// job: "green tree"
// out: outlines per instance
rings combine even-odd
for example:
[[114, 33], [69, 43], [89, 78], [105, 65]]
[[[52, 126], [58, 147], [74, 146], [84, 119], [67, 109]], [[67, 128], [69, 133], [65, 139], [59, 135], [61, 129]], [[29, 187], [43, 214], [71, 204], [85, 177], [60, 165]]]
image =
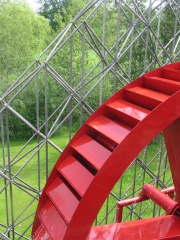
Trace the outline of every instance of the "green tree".
[[[1, 1], [0, 16], [0, 88], [0, 95], [8, 89], [8, 88], [36, 58], [44, 49], [51, 40], [51, 29], [48, 20], [41, 16], [39, 16], [29, 7], [25, 1], [21, 0], [17, 0], [15, 1]], [[26, 117], [33, 125], [36, 119], [32, 119], [36, 110], [35, 100], [36, 88], [35, 83], [31, 83], [26, 89], [21, 92], [11, 104], [12, 107], [22, 115]], [[17, 138], [23, 138], [25, 133], [28, 135], [32, 134], [27, 127], [11, 113], [9, 113], [9, 125], [10, 137]], [[41, 92], [42, 97], [43, 99], [43, 95]]]
[[[171, 57], [173, 46], [173, 41], [170, 40], [174, 37], [174, 34], [178, 33], [180, 30], [180, 26], [177, 19], [177, 15], [176, 15], [179, 11], [179, 1], [177, 0], [173, 1], [175, 2], [170, 2], [169, 4], [164, 10], [162, 14], [161, 21], [160, 42], [161, 41], [164, 46], [168, 45], [168, 47], [166, 47], [166, 51], [167, 52], [163, 51], [163, 61], [166, 62], [169, 57], [170, 55]], [[171, 44], [168, 43], [171, 41]], [[173, 3], [176, 2], [176, 4]], [[169, 54], [169, 56], [166, 55]], [[173, 12], [172, 10], [173, 8]]]
[[38, 0], [39, 4], [41, 4], [41, 5], [39, 9], [39, 14], [49, 20], [51, 26], [56, 32], [57, 28], [58, 30], [59, 22], [57, 21], [56, 14], [60, 14], [63, 22], [67, 23], [67, 18], [68, 14], [67, 10], [72, 3], [72, 0], [55, 0], [57, 1], [51, 0]]
[[48, 21], [44, 18], [38, 15], [29, 7], [25, 1], [7, 1], [5, 4], [5, 0], [0, 10], [0, 67], [0, 73], [3, 77], [3, 81], [1, 77], [1, 87], [7, 87], [11, 82], [8, 83], [12, 77], [17, 77], [13, 73], [17, 73], [17, 76], [34, 60], [45, 47], [50, 37], [51, 30]]

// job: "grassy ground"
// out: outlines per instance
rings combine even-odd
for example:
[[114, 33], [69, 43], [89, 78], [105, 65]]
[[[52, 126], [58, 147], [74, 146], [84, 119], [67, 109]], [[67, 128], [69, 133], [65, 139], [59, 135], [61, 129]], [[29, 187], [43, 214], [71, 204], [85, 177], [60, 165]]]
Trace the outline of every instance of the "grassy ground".
[[[48, 159], [46, 159], [47, 149], [44, 144], [39, 150], [40, 160], [38, 167], [38, 159], [37, 154], [33, 156], [38, 148], [32, 149], [37, 145], [36, 141], [31, 141], [28, 145], [18, 156], [23, 156], [22, 160], [20, 157], [14, 159], [11, 169], [12, 173], [17, 174], [18, 178], [14, 178], [14, 182], [6, 188], [7, 191], [3, 190], [4, 185], [8, 183], [1, 178], [0, 181], [0, 188], [1, 192], [0, 197], [0, 232], [4, 232], [4, 229], [1, 225], [2, 224], [6, 226], [7, 224], [11, 225], [12, 207], [14, 210], [13, 215], [16, 223], [15, 230], [21, 233], [26, 229], [30, 227], [26, 234], [26, 236], [30, 237], [31, 229], [30, 225], [33, 220], [34, 215], [33, 214], [36, 208], [38, 201], [33, 199], [30, 195], [37, 196], [36, 189], [42, 189], [46, 181], [45, 175], [47, 170], [46, 165], [46, 160], [49, 162], [48, 169], [49, 174], [60, 154], [54, 148], [49, 145], [48, 150]], [[117, 196], [124, 199], [138, 195], [141, 190], [142, 184], [144, 182], [150, 182], [154, 183], [152, 178], [135, 162], [130, 167], [123, 176], [122, 181], [119, 181], [114, 187], [112, 192]], [[166, 161], [160, 163], [160, 158], [163, 158], [164, 150], [157, 154], [159, 150], [159, 144], [151, 143], [148, 148], [148, 151], [146, 150], [139, 155], [139, 158], [144, 159], [150, 170], [156, 175], [160, 174], [160, 170], [165, 168]], [[103, 206], [98, 216], [98, 222], [104, 224], [113, 222], [115, 219], [116, 205], [117, 201], [114, 197], [110, 196], [109, 197]], [[25, 141], [18, 141], [10, 143], [10, 156], [11, 160], [21, 150], [25, 143]], [[61, 136], [55, 137], [51, 140], [63, 150], [69, 141], [68, 135], [65, 131]], [[134, 215], [133, 217], [128, 209], [124, 209], [124, 216], [127, 216], [127, 219], [133, 219], [138, 218]], [[166, 174], [158, 177], [163, 181], [168, 181], [170, 174], [167, 170]], [[135, 205], [131, 206], [139, 212], [142, 212], [145, 207], [143, 204], [137, 206]], [[153, 204], [143, 216], [148, 217], [154, 209]], [[23, 184], [19, 179], [21, 179], [34, 188], [29, 191], [28, 187]], [[41, 177], [39, 182], [37, 182], [38, 171], [40, 173]], [[31, 215], [28, 219], [24, 221], [25, 216]], [[8, 159], [7, 148], [6, 146], [6, 160]], [[8, 202], [8, 206], [6, 209], [6, 198]], [[106, 216], [109, 211], [110, 213], [108, 217]], [[18, 215], [23, 212], [22, 216]], [[154, 159], [152, 163], [150, 159]], [[135, 181], [135, 185], [131, 184]], [[7, 223], [7, 215], [8, 219], [9, 223]], [[0, 168], [3, 168], [1, 164]], [[19, 188], [23, 188], [23, 191]], [[32, 157], [32, 159], [28, 160]]]
[[[24, 150], [23, 147], [27, 141], [15, 141], [10, 143], [10, 150], [9, 155], [7, 145], [5, 145], [5, 156], [4, 160], [6, 165], [8, 165], [8, 155], [11, 160], [11, 172], [14, 176], [13, 179], [12, 184], [0, 177], [0, 232], [4, 232], [4, 226], [11, 225], [12, 219], [12, 214], [16, 224], [15, 229], [17, 232], [21, 232], [29, 226], [33, 220], [34, 216], [29, 215], [33, 214], [37, 206], [38, 200], [33, 200], [37, 195], [37, 190], [42, 189], [46, 181], [46, 177], [45, 176], [50, 173], [60, 154], [57, 150], [56, 150], [48, 143], [48, 159], [46, 158], [47, 149], [45, 143], [39, 150], [39, 154], [35, 153], [37, 152], [36, 144], [37, 146], [37, 141], [34, 140], [29, 143]], [[69, 140], [68, 133], [65, 132], [59, 136], [51, 139], [52, 142], [62, 149], [64, 149], [67, 144]], [[4, 170], [3, 163], [3, 157], [1, 154], [0, 170]], [[30, 237], [30, 230], [26, 232], [26, 236]], [[47, 172], [46, 161], [48, 160], [48, 174]], [[39, 182], [37, 181], [39, 172], [41, 177], [40, 176]], [[27, 220], [23, 220], [26, 216], [30, 216]], [[10, 175], [8, 171], [6, 174], [8, 178]], [[38, 155], [40, 155], [40, 159], [38, 161]], [[9, 203], [6, 206], [6, 200]], [[3, 188], [7, 185], [6, 189]], [[18, 153], [18, 157], [14, 157], [17, 155]], [[22, 213], [22, 216], [18, 216]]]

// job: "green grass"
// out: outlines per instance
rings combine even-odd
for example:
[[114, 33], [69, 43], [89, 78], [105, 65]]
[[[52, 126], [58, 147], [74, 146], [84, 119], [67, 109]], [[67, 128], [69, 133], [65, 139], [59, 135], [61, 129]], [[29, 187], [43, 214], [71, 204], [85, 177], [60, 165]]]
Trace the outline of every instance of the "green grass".
[[[46, 181], [46, 175], [47, 173], [46, 164], [47, 159], [48, 161], [48, 175], [58, 159], [60, 153], [49, 144], [48, 145], [48, 159], [46, 157], [47, 149], [44, 143], [39, 150], [40, 161], [38, 161], [38, 156], [35, 154], [37, 142], [33, 139], [19, 155], [19, 157], [14, 159], [11, 169], [12, 173], [17, 174], [18, 177], [28, 184], [33, 187], [30, 192], [28, 188], [27, 191], [34, 196], [37, 196], [36, 190], [42, 189]], [[27, 193], [19, 188], [20, 185], [24, 189], [27, 187], [19, 179], [15, 178], [11, 185], [7, 185], [6, 191], [1, 191], [6, 183], [1, 177], [0, 182], [0, 188], [1, 192], [0, 197], [0, 224], [7, 226], [7, 217], [8, 215], [9, 225], [11, 225], [11, 206], [14, 210], [13, 214], [17, 224], [15, 227], [15, 231], [22, 233], [32, 223], [34, 214], [24, 221], [24, 218], [29, 215], [34, 213], [38, 203], [38, 200], [32, 201], [33, 198]], [[122, 182], [119, 181], [114, 187], [112, 191], [115, 195], [123, 199], [134, 197], [134, 191], [136, 197], [141, 191], [142, 183], [152, 182], [152, 178], [148, 174], [144, 174], [144, 170], [135, 162], [127, 169], [122, 178]], [[163, 159], [164, 150], [157, 154], [159, 150], [159, 144], [152, 143], [148, 146], [148, 150], [143, 151], [138, 157], [148, 166], [149, 170], [156, 175], [160, 173], [166, 166], [166, 160], [159, 167], [160, 158]], [[99, 213], [97, 223], [107, 224], [115, 221], [115, 217], [117, 200], [113, 196], [109, 196]], [[54, 137], [50, 140], [62, 149], [64, 149], [69, 141], [68, 133], [64, 132], [64, 133]], [[23, 147], [26, 141], [16, 141], [10, 143], [10, 159], [12, 160]], [[130, 210], [124, 207], [123, 215], [127, 220], [136, 219], [136, 215], [132, 215]], [[129, 206], [137, 212], [142, 212], [147, 205], [147, 202], [141, 204]], [[143, 217], [147, 217], [151, 216], [155, 206], [152, 204], [143, 215]], [[160, 177], [161, 182], [166, 182], [170, 177], [170, 172], [168, 171]], [[7, 146], [5, 147], [6, 165], [8, 164], [8, 155]], [[29, 229], [25, 234], [28, 237], [30, 237], [31, 231], [31, 225]], [[38, 176], [38, 171], [40, 171], [40, 183], [37, 182]], [[4, 232], [4, 228], [0, 225], [0, 231]], [[1, 160], [0, 170], [3, 170], [2, 162]], [[6, 209], [6, 196], [8, 201], [8, 205]], [[19, 213], [23, 213], [21, 217], [19, 217]], [[152, 163], [150, 159], [154, 159]], [[131, 184], [135, 181], [135, 185]], [[32, 157], [32, 160], [28, 160]], [[20, 172], [19, 169], [23, 169]], [[6, 176], [9, 176], [8, 172]], [[27, 209], [25, 207], [29, 205]]]
[[[16, 220], [17, 226], [15, 226], [15, 231], [22, 233], [30, 225], [33, 220], [34, 216], [33, 215], [24, 221], [23, 219], [28, 216], [35, 212], [37, 205], [38, 201], [33, 199], [31, 196], [32, 195], [37, 197], [37, 190], [42, 189], [45, 184], [46, 180], [46, 175], [50, 173], [57, 160], [60, 155], [59, 151], [55, 150], [49, 143], [48, 146], [48, 159], [46, 159], [46, 144], [42, 145], [40, 149], [38, 154], [36, 153], [37, 149], [37, 141], [33, 140], [27, 145], [25, 149], [22, 148], [26, 142], [24, 141], [18, 141], [10, 142], [10, 153], [9, 153], [12, 165], [11, 166], [11, 173], [18, 176], [13, 178], [12, 184], [7, 185], [6, 189], [3, 190], [4, 186], [9, 183], [2, 178], [0, 180], [0, 232], [4, 232], [2, 225], [11, 225], [12, 219], [12, 207], [13, 209], [13, 215]], [[65, 132], [59, 136], [51, 138], [51, 141], [56, 144], [59, 148], [64, 149], [69, 141], [68, 133]], [[8, 165], [8, 149], [5, 143], [5, 165]], [[1, 154], [0, 169], [2, 171], [4, 170], [3, 163], [3, 158]], [[31, 231], [30, 229], [26, 232], [26, 236], [30, 237]], [[41, 177], [39, 183], [37, 182], [38, 176], [38, 170]], [[46, 161], [48, 161], [48, 173], [46, 166]], [[6, 198], [9, 204], [6, 207]], [[13, 159], [18, 153], [18, 157], [13, 160]], [[9, 173], [7, 171], [6, 175], [9, 177]], [[29, 188], [32, 186], [33, 187], [30, 191]], [[38, 155], [39, 154], [40, 158], [38, 161]], [[8, 218], [9, 223], [6, 222]], [[22, 216], [18, 216], [22, 213]], [[29, 205], [27, 209], [25, 208]], [[10, 238], [13, 236], [11, 234]]]

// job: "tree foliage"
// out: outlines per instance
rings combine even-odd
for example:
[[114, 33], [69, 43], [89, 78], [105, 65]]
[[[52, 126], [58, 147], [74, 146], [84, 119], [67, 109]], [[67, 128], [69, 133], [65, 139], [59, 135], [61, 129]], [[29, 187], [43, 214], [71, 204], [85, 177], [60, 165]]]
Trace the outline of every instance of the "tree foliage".
[[[26, 2], [22, 0], [14, 1], [1, 1], [0, 2], [0, 48], [0, 94], [6, 91], [30, 64], [44, 49], [51, 40], [51, 29], [47, 20], [43, 17], [38, 15], [30, 8]], [[32, 121], [33, 112], [35, 111], [34, 96], [35, 89], [35, 85], [32, 85], [29, 87], [12, 102], [12, 107], [21, 114], [26, 117]], [[10, 137], [17, 138], [25, 138], [24, 134], [26, 131], [28, 137], [29, 129], [19, 120], [13, 114], [9, 113], [9, 127]]]
[[71, 0], [55, 0], [57, 1], [51, 0], [40, 0], [38, 1], [40, 5], [39, 12], [40, 15], [43, 16], [47, 19], [48, 19], [53, 30], [57, 30], [59, 26], [59, 23], [56, 17], [56, 14], [60, 14], [64, 23], [67, 23], [67, 19], [69, 14], [68, 13], [69, 5], [70, 7], [73, 1]]
[[32, 62], [40, 53], [45, 47], [50, 39], [50, 35], [51, 29], [50, 29], [48, 21], [44, 18], [35, 14], [32, 9], [28, 6], [26, 2], [22, 1], [1, 1], [2, 6], [0, 10], [0, 70], [0, 74], [6, 77], [6, 81], [11, 78], [11, 77], [16, 71], [18, 74]]
[[[112, 62], [116, 57], [117, 51], [123, 46], [122, 53], [125, 49], [129, 49], [120, 58], [119, 63], [123, 69], [123, 73], [117, 64], [114, 69], [104, 76], [101, 87], [101, 91], [103, 91], [102, 101], [106, 100], [116, 90], [115, 86], [118, 88], [122, 87], [122, 83], [116, 79], [112, 71], [120, 71], [123, 77], [126, 78], [128, 74], [134, 79], [140, 75], [144, 69], [144, 60], [146, 55], [146, 65], [152, 61], [153, 53], [155, 54], [155, 46], [153, 45], [156, 40], [154, 35], [148, 30], [143, 31], [146, 27], [146, 23], [138, 20], [139, 8], [136, 16], [130, 8], [139, 6], [140, 10], [144, 11], [146, 6], [141, 0], [136, 1], [136, 4], [129, 0], [123, 2], [119, 1], [119, 4], [123, 4], [123, 11], [120, 12], [121, 18], [118, 24], [118, 1], [111, 0], [107, 0], [106, 11], [104, 15], [104, 5], [96, 5], [97, 9], [91, 17], [88, 11], [73, 25], [71, 30], [65, 35], [68, 39], [64, 45], [48, 63], [51, 66], [61, 75], [62, 79], [70, 85], [82, 99], [88, 93], [84, 101], [90, 105], [92, 109], [96, 109], [100, 103], [100, 84], [95, 84], [103, 74], [101, 72], [104, 67]], [[39, 11], [40, 17], [29, 8], [25, 0], [0, 0], [0, 68], [1, 84], [0, 89], [1, 93], [6, 89], [39, 54], [56, 35], [80, 12], [87, 2], [87, 0], [38, 0], [41, 5]], [[40, 111], [39, 116], [40, 126], [45, 120], [45, 109], [44, 104], [47, 93], [48, 95], [48, 111], [49, 117], [69, 93], [48, 74], [48, 89], [45, 93], [45, 87], [44, 72], [39, 74], [39, 83], [38, 98]], [[32, 82], [18, 96], [13, 102], [13, 107], [33, 125], [36, 126], [37, 122], [36, 115], [36, 84]], [[175, 23], [175, 13], [178, 9], [173, 9], [169, 3], [169, 8], [165, 9], [161, 16], [161, 21], [159, 37], [159, 42], [165, 46], [173, 35]], [[19, 120], [15, 120], [14, 114], [9, 114], [10, 135], [15, 138], [23, 138], [26, 131], [26, 137], [31, 135], [32, 131], [24, 124]], [[80, 107], [73, 114], [73, 119], [75, 124], [79, 121]], [[158, 24], [158, 18], [150, 26], [156, 33]], [[151, 38], [151, 43], [147, 48], [145, 43]], [[129, 59], [132, 65], [131, 72], [129, 72]], [[106, 30], [103, 34], [103, 21], [105, 21], [105, 26]], [[135, 43], [130, 47], [132, 39], [136, 39]], [[132, 29], [132, 22], [136, 22], [136, 26]], [[79, 31], [75, 31], [78, 24], [80, 25]], [[61, 116], [66, 115], [67, 107]], [[84, 83], [83, 91], [79, 86]], [[132, 30], [132, 34], [127, 38], [130, 30]], [[92, 92], [88, 91], [96, 85]], [[53, 119], [49, 121], [51, 126], [53, 123]], [[170, 53], [171, 44], [167, 49]], [[140, 32], [144, 33], [138, 38]], [[69, 35], [74, 31], [73, 36]], [[155, 10], [152, 14], [157, 14]], [[83, 37], [83, 31], [86, 31]], [[166, 58], [166, 55], [160, 58]], [[75, 100], [72, 105], [76, 104]], [[105, 50], [103, 44], [106, 46]]]

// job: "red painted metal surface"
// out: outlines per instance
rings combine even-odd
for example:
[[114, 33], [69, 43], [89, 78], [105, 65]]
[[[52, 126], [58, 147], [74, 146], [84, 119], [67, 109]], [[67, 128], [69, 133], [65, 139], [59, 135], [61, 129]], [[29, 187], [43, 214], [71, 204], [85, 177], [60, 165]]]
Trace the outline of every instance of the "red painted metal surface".
[[[73, 148], [93, 166], [97, 169], [100, 169], [104, 163], [109, 157], [111, 154], [111, 152], [101, 145], [96, 141], [87, 135], [85, 134], [81, 137], [71, 145]], [[94, 151], [92, 150], [97, 149]]]
[[[175, 191], [174, 187], [163, 189], [160, 191], [158, 189], [157, 196], [156, 193], [157, 190], [155, 190], [155, 195], [153, 194], [154, 192], [155, 187], [152, 186], [148, 184], [146, 184], [143, 186], [143, 190], [142, 193], [139, 194], [139, 196], [132, 198], [119, 201], [118, 201], [117, 205], [116, 220], [118, 223], [122, 221], [123, 208], [126, 206], [141, 202], [150, 199], [154, 200], [159, 206], [163, 207], [159, 202], [162, 198], [163, 205], [168, 208], [168, 214], [172, 214], [175, 212], [173, 211], [170, 210], [174, 210], [174, 205], [177, 209], [175, 209], [175, 211], [178, 209], [178, 202], [172, 201], [172, 199], [174, 196], [174, 191]], [[166, 194], [169, 196], [169, 197], [165, 205], [164, 201], [164, 197], [166, 199], [165, 193]], [[154, 196], [155, 200], [157, 198], [158, 201], [156, 201], [150, 196]], [[170, 200], [171, 207], [170, 209], [169, 207], [169, 202]], [[157, 197], [162, 197], [159, 199], [160, 198]], [[149, 185], [149, 189], [148, 186], [148, 185]], [[161, 193], [160, 195], [159, 192]]]
[[[32, 234], [32, 239], [75, 240], [85, 240], [87, 237], [96, 216], [112, 188], [127, 168], [143, 148], [160, 132], [164, 130], [174, 184], [178, 202], [180, 204], [180, 178], [179, 174], [180, 166], [180, 152], [178, 144], [180, 137], [178, 119], [180, 116], [180, 98], [179, 83], [173, 83], [180, 80], [180, 62], [178, 62], [155, 70], [142, 76], [119, 91], [109, 99], [89, 118], [72, 139], [58, 160], [48, 180], [41, 197], [37, 210], [33, 227]], [[150, 223], [152, 219], [143, 228], [147, 231]], [[168, 218], [172, 226], [172, 221], [179, 222], [172, 218]], [[132, 229], [138, 234], [136, 230], [139, 222]], [[72, 200], [72, 205], [68, 211], [67, 208]], [[67, 204], [61, 203], [67, 199]], [[153, 82], [157, 81], [157, 85]], [[127, 106], [123, 108], [123, 104]]]
[[[79, 202], [78, 199], [60, 178], [57, 178], [53, 183], [47, 190], [47, 194], [56, 207], [58, 211], [63, 217], [66, 223], [69, 223], [75, 210], [77, 207]], [[62, 193], [63, 191], [63, 195]]]
[[44, 209], [43, 207], [39, 213], [38, 211], [38, 216], [44, 226], [46, 226], [47, 232], [39, 239], [48, 239], [63, 239], [63, 235], [64, 236], [67, 229], [67, 225], [64, 220], [59, 213], [56, 208], [51, 202], [48, 198], [44, 206]]
[[156, 107], [162, 102], [168, 99], [169, 96], [166, 94], [149, 89], [144, 88], [137, 86], [138, 87], [131, 88], [127, 90], [127, 96], [129, 100], [136, 104], [144, 107], [151, 110]]
[[146, 196], [152, 200], [165, 210], [167, 215], [174, 214], [179, 210], [179, 203], [175, 201], [169, 197], [167, 196], [162, 192], [155, 187], [149, 184], [144, 184], [146, 185], [143, 185], [142, 193], [141, 194], [145, 196], [146, 198]]
[[[67, 161], [62, 162], [57, 168], [60, 173], [69, 183], [77, 192], [80, 196], [83, 196], [88, 187], [92, 181], [94, 176], [93, 175], [93, 174], [88, 171], [84, 166], [77, 161], [74, 157], [70, 155], [66, 160]], [[78, 175], [77, 173], [78, 171]]]
[[117, 123], [117, 122], [110, 119], [104, 116], [100, 116], [100, 117], [96, 119], [89, 123], [90, 126], [95, 129], [101, 134], [104, 135], [109, 138], [113, 141], [117, 143], [118, 144], [128, 135], [131, 129], [126, 126], [124, 126], [121, 124]]
[[180, 118], [179, 118], [173, 122], [164, 130], [164, 134], [166, 145], [167, 151], [171, 169], [172, 175], [173, 180], [176, 191], [176, 194], [177, 200], [180, 204], [180, 149], [179, 145], [180, 141]]
[[109, 103], [107, 106], [113, 110], [114, 110], [118, 119], [120, 118], [126, 122], [128, 121], [130, 125], [132, 121], [133, 122], [133, 126], [135, 125], [146, 117], [150, 112], [149, 110], [136, 105], [126, 101], [122, 99], [119, 100], [114, 102]]
[[174, 81], [175, 80], [170, 80], [158, 77], [146, 77], [144, 78], [145, 86], [151, 89], [152, 88], [157, 91], [159, 91], [161, 92], [169, 95], [174, 93], [178, 90], [176, 89], [180, 90], [180, 82]]
[[86, 240], [166, 240], [179, 240], [180, 238], [180, 228], [179, 230], [180, 222], [180, 218], [176, 216], [172, 215], [168, 215], [168, 216], [161, 217], [141, 220], [112, 224], [103, 226], [94, 227], [92, 228], [88, 237]]

